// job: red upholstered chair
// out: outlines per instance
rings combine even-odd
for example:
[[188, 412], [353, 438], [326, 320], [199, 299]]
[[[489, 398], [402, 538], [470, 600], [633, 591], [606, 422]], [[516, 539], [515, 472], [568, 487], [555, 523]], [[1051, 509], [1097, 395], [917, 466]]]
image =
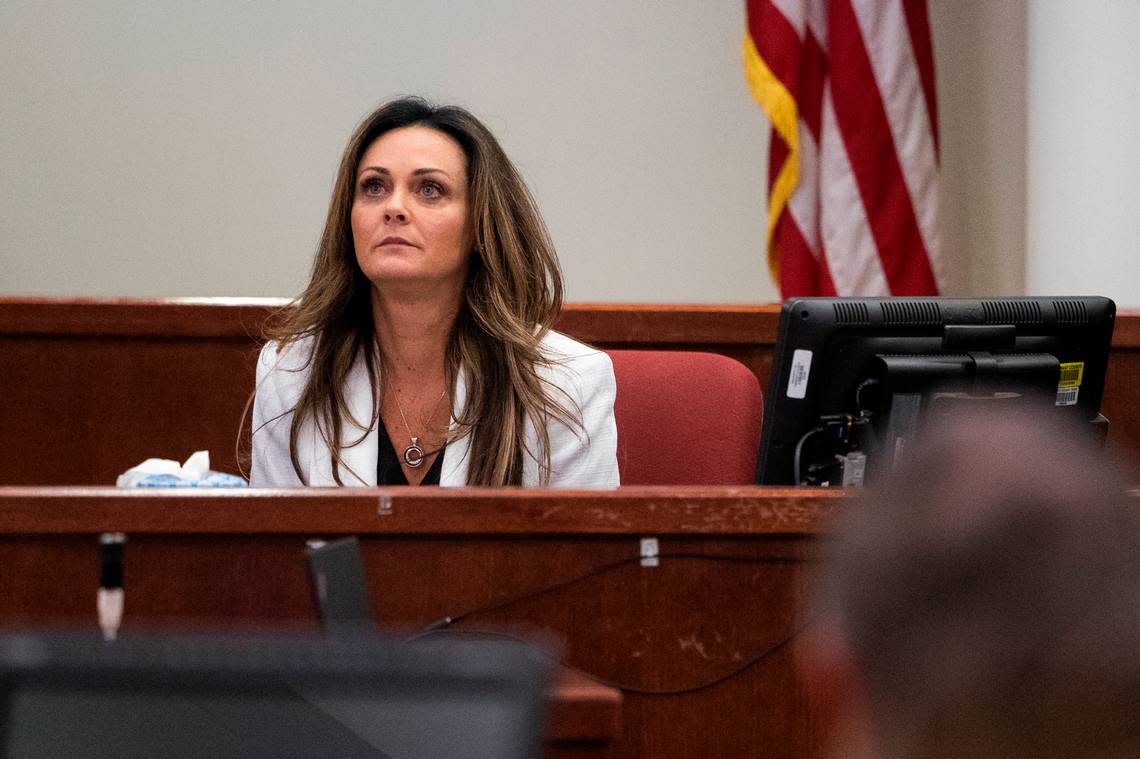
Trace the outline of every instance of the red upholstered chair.
[[762, 393], [758, 380], [748, 368], [734, 359], [713, 353], [666, 351], [611, 350], [617, 389], [615, 412], [618, 435], [617, 452], [622, 485], [714, 484], [743, 485], [754, 483], [763, 410]]

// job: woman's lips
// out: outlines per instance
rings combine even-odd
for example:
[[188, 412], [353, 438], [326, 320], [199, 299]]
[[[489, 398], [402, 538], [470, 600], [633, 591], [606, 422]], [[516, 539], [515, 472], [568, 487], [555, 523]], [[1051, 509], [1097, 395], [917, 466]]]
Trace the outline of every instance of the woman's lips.
[[402, 245], [412, 247], [417, 247], [404, 238], [394, 236], [390, 236], [385, 238], [379, 243], [379, 247], [382, 247], [392, 245]]

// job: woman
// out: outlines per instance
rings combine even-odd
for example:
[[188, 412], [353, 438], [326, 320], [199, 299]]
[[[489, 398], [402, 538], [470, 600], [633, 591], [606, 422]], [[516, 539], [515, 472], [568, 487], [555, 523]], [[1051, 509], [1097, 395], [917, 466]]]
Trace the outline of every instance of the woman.
[[251, 486], [438, 484], [445, 485], [613, 487], [618, 484], [613, 370], [608, 356], [549, 329], [562, 306], [562, 277], [546, 228], [521, 178], [487, 128], [462, 108], [433, 106], [418, 98], [405, 98], [381, 106], [356, 129], [344, 153], [310, 282], [294, 308], [284, 311], [259, 359], [253, 416]]

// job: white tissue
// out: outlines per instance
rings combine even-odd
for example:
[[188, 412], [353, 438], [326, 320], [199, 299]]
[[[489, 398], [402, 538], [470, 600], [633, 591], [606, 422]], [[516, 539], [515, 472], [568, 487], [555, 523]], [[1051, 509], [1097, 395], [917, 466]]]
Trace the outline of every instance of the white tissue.
[[197, 451], [190, 456], [183, 465], [179, 465], [178, 461], [154, 458], [148, 459], [126, 471], [117, 478], [116, 483], [117, 487], [135, 487], [137, 483], [147, 477], [154, 475], [172, 475], [187, 482], [196, 482], [202, 479], [210, 469], [209, 451]]
[[210, 460], [208, 451], [197, 451], [192, 454], [182, 466], [178, 474], [183, 480], [196, 481], [202, 479], [210, 469]]

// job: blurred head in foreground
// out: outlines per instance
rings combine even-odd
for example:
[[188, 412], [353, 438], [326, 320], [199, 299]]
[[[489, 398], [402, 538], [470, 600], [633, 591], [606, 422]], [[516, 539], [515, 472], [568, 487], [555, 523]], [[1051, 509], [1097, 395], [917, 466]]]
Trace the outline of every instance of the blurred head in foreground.
[[818, 594], [820, 624], [807, 658], [809, 677], [834, 728], [832, 747], [836, 756], [873, 756], [893, 759], [957, 757], [1140, 757], [1140, 497], [1126, 492], [1133, 482], [1107, 461], [1103, 451], [1081, 446], [1078, 433], [1010, 419], [997, 424], [976, 419], [953, 422], [925, 441], [888, 479], [844, 512], [831, 539]]

